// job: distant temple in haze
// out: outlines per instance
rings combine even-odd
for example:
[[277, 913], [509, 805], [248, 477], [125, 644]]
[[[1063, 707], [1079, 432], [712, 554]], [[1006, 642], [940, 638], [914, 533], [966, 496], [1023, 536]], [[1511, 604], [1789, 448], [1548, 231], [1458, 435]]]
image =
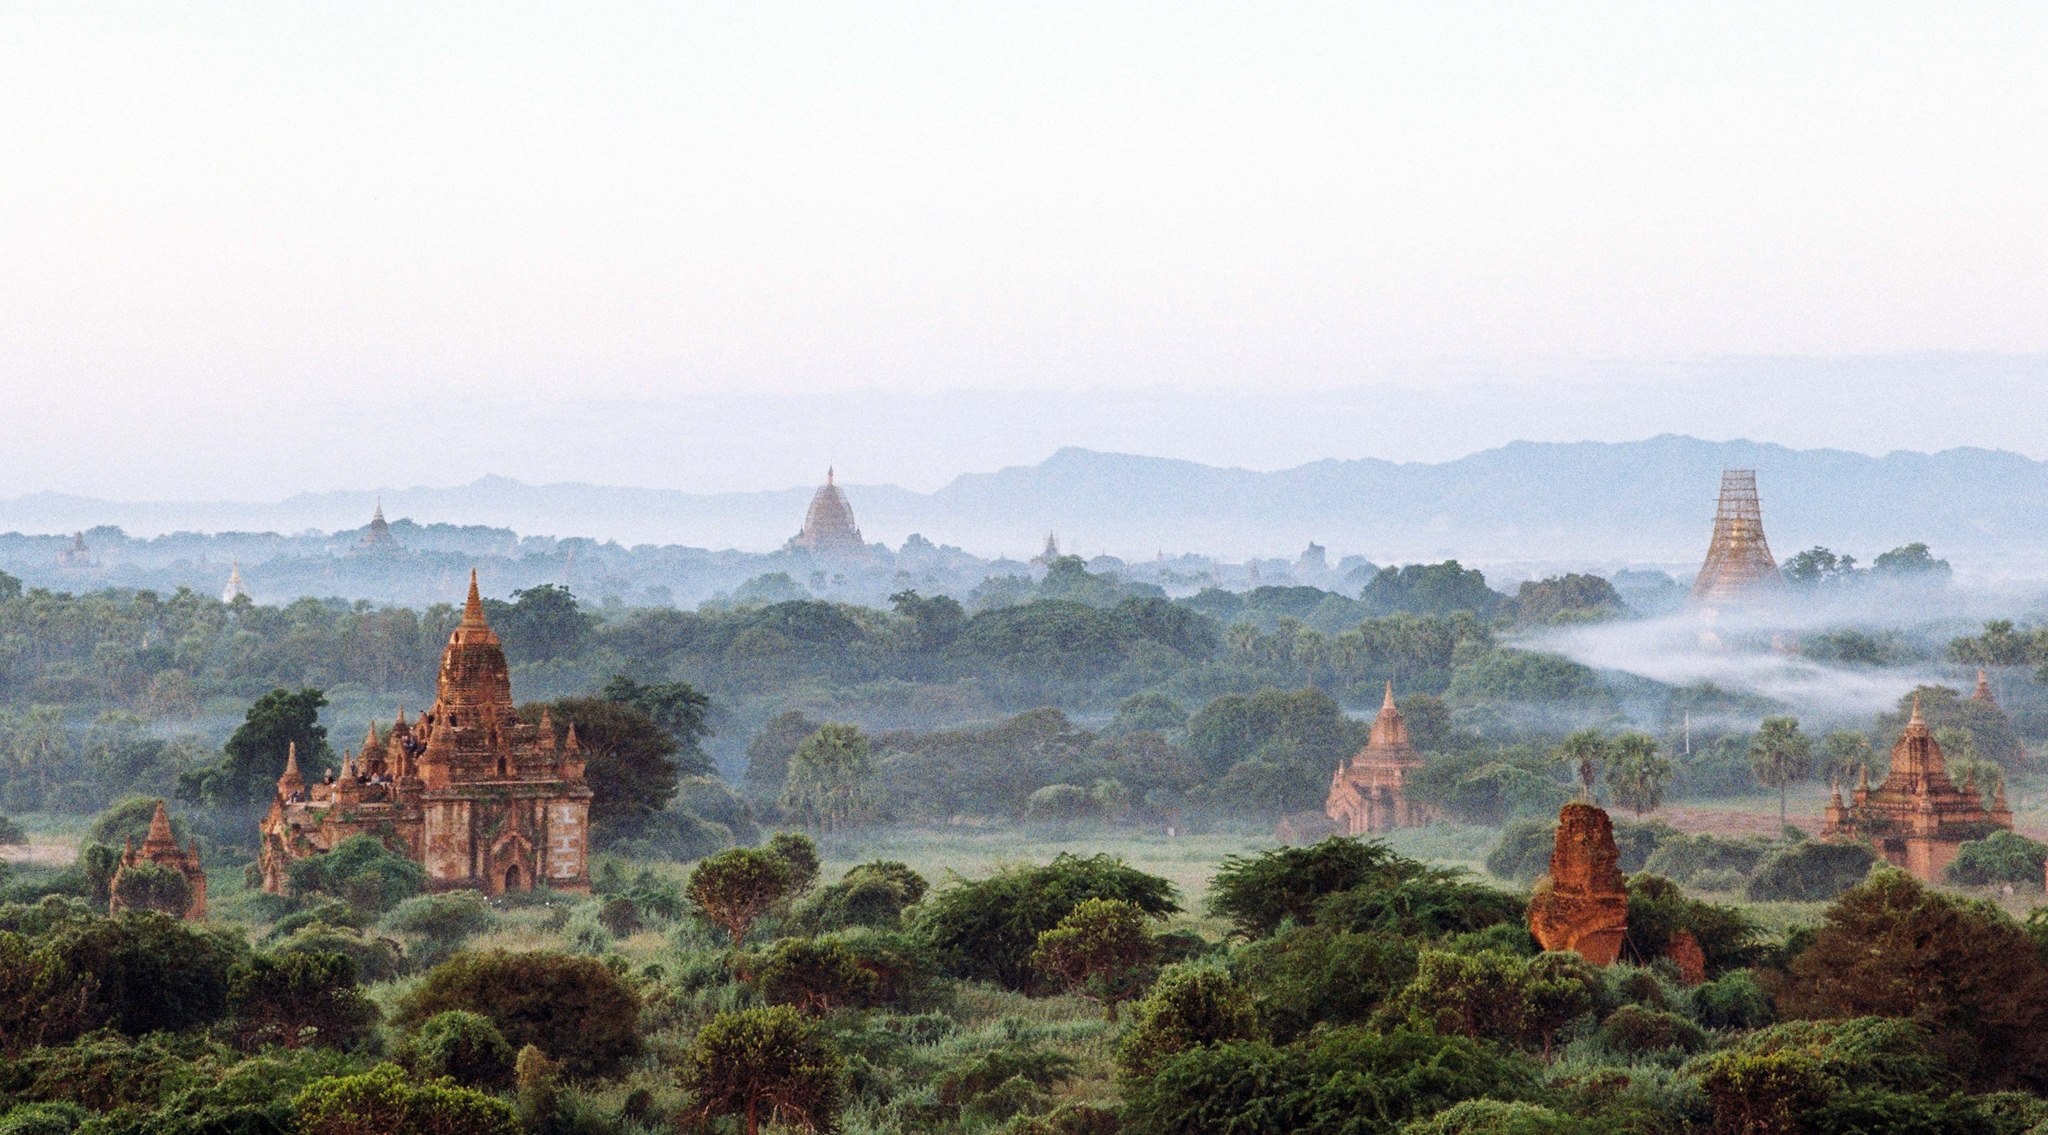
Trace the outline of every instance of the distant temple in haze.
[[1838, 784], [1834, 786], [1824, 816], [1823, 839], [1869, 840], [1882, 858], [1925, 881], [1937, 881], [1964, 842], [1982, 839], [1995, 830], [2012, 830], [2013, 821], [2001, 783], [1995, 787], [1992, 805], [1987, 809], [1972, 772], [1958, 788], [1946, 774], [1944, 753], [1923, 718], [1917, 696], [1910, 719], [1892, 751], [1889, 773], [1879, 788], [1871, 789], [1867, 767], [1846, 807]]
[[230, 577], [223, 589], [221, 600], [224, 604], [231, 604], [237, 599], [248, 595], [243, 579], [239, 571], [239, 565], [237, 561], [232, 563]]
[[818, 489], [810, 502], [801, 530], [785, 546], [790, 550], [799, 550], [826, 556], [851, 556], [866, 555], [868, 548], [854, 519], [852, 510], [845, 496], [834, 482], [834, 471], [828, 467], [827, 480]]
[[1029, 561], [1030, 566], [1036, 568], [1049, 568], [1052, 563], [1060, 558], [1061, 553], [1058, 541], [1055, 533], [1048, 533], [1043, 550]]
[[398, 550], [399, 546], [382, 511], [380, 498], [377, 502], [370, 522], [359, 538], [355, 550], [359, 554], [371, 554]]
[[83, 531], [77, 531], [71, 545], [59, 553], [56, 563], [61, 567], [73, 569], [90, 569], [100, 566], [85, 541]]
[[1435, 809], [1406, 798], [1406, 778], [1426, 763], [1411, 742], [1405, 720], [1395, 704], [1391, 681], [1387, 683], [1383, 705], [1373, 724], [1367, 745], [1338, 767], [1325, 806], [1329, 816], [1345, 834], [1354, 836], [1428, 824], [1439, 818]]
[[261, 823], [260, 871], [264, 890], [283, 894], [292, 862], [327, 852], [353, 835], [370, 835], [424, 866], [431, 890], [478, 889], [492, 895], [544, 886], [563, 891], [588, 892], [588, 813], [592, 794], [585, 778], [585, 761], [572, 723], [562, 741], [546, 713], [536, 725], [522, 722], [515, 711], [504, 650], [485, 617], [474, 571], [462, 617], [448, 642], [439, 671], [436, 702], [414, 723], [407, 723], [402, 708], [391, 731], [380, 737], [372, 725], [359, 753], [345, 755], [340, 776], [308, 783], [298, 766], [295, 748], [290, 751], [269, 812]]
[[1728, 469], [1723, 473], [1713, 533], [1706, 559], [1692, 586], [1691, 599], [1701, 605], [1735, 604], [1784, 591], [1785, 585], [1765, 538], [1754, 470]]

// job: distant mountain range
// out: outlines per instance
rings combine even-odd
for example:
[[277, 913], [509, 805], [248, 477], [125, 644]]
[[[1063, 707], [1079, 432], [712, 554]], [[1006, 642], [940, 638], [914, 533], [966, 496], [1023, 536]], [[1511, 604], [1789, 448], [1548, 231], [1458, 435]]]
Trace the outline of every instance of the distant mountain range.
[[[2048, 562], [2048, 464], [2008, 452], [1968, 448], [1880, 456], [1668, 435], [1630, 443], [1515, 443], [1439, 464], [1327, 459], [1268, 473], [1187, 461], [1063, 448], [1039, 464], [963, 475], [933, 493], [841, 481], [867, 538], [897, 545], [912, 532], [984, 555], [1029, 556], [1054, 532], [1069, 552], [1133, 556], [1190, 551], [1229, 557], [1293, 555], [1315, 540], [1336, 556], [1358, 553], [1380, 563], [1456, 557], [1477, 564], [1693, 564], [1705, 548], [1723, 467], [1758, 469], [1767, 533], [1780, 559], [1818, 543], [1863, 559], [1912, 540], [1978, 571], [2028, 573]], [[46, 493], [0, 502], [0, 531], [60, 532], [113, 524], [136, 536], [178, 531], [332, 531], [362, 527], [379, 497], [391, 518], [510, 528], [518, 532], [716, 548], [772, 550], [798, 529], [812, 487], [729, 494], [565, 483], [534, 485], [488, 476], [465, 486], [297, 494], [279, 502], [117, 502]]]

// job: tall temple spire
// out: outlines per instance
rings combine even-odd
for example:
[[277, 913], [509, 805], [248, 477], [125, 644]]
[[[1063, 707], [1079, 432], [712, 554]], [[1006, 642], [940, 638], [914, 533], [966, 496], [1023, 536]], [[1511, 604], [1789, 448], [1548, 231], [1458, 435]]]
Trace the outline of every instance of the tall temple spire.
[[835, 469], [828, 464], [828, 471], [826, 484], [829, 486], [834, 484]]
[[288, 742], [288, 753], [286, 766], [278, 781], [278, 792], [287, 799], [304, 790], [305, 783], [296, 758], [296, 742]]
[[1393, 709], [1395, 708], [1395, 700], [1391, 680], [1388, 680], [1385, 685], [1385, 690], [1382, 707], [1382, 711]]
[[159, 799], [156, 804], [151, 822], [143, 844], [144, 851], [166, 848], [175, 850], [177, 846], [164, 801]]
[[1755, 471], [1743, 469], [1724, 469], [1709, 550], [1690, 595], [1694, 602], [1708, 604], [1737, 602], [1784, 590], [1784, 583], [1764, 535]]
[[473, 567], [470, 576], [469, 586], [464, 608], [463, 621], [464, 626], [487, 626], [480, 594], [477, 569]]

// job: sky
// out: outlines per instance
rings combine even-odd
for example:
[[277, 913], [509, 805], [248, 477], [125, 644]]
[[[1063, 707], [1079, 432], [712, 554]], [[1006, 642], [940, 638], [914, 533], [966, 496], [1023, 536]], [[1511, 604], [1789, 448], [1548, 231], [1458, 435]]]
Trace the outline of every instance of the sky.
[[0, 10], [0, 390], [13, 423], [0, 450], [0, 495], [53, 489], [122, 498], [281, 497], [297, 490], [458, 483], [486, 474], [711, 490], [805, 485], [830, 461], [854, 480], [934, 487], [957, 473], [1037, 460], [1068, 443], [1272, 469], [1327, 456], [1441, 460], [1517, 438], [1620, 440], [1670, 431], [1865, 450], [1980, 445], [2048, 455], [2048, 139], [2048, 5], [1564, 3], [1481, 4], [31, 4]]

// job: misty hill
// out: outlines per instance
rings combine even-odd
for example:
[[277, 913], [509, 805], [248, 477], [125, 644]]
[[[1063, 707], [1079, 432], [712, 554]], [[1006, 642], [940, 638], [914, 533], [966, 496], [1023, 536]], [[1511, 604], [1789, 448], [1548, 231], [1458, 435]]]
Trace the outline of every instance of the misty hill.
[[[1768, 534], [1781, 559], [1817, 543], [1868, 558], [1907, 541], [1927, 540], [1939, 554], [1980, 570], [2028, 570], [2048, 559], [2048, 464], [2007, 452], [1968, 448], [1875, 456], [1741, 441], [1714, 442], [1669, 435], [1631, 443], [1515, 443], [1439, 464], [1327, 459], [1270, 473], [1178, 460], [1064, 448], [1039, 464], [964, 475], [930, 494], [892, 486], [843, 483], [867, 538], [897, 544], [913, 532], [986, 555], [1029, 555], [1053, 531], [1069, 551], [1138, 557], [1186, 550], [1232, 557], [1293, 554], [1313, 539], [1338, 554], [1359, 553], [1382, 563], [1454, 556], [1474, 563], [1693, 563], [1704, 549], [1722, 467], [1757, 468]], [[568, 483], [537, 485], [488, 476], [458, 487], [381, 490], [386, 513], [431, 523], [495, 526], [525, 533], [766, 551], [779, 545], [797, 529], [812, 488], [713, 494]], [[277, 502], [112, 502], [40, 493], [0, 503], [0, 529], [49, 533], [111, 524], [137, 535], [177, 531], [338, 531], [361, 527], [379, 493], [366, 490], [300, 494]]]

